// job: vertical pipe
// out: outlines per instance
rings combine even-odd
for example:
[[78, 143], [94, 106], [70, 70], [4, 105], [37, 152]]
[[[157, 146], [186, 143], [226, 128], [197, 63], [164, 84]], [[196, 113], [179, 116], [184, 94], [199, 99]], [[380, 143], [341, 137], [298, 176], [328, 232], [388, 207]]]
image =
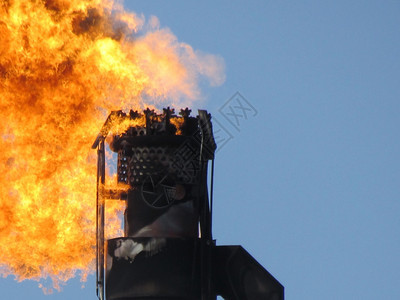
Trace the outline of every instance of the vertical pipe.
[[[200, 246], [200, 270], [201, 292], [201, 300], [208, 300], [207, 286], [207, 259], [206, 242], [208, 238], [208, 233], [206, 227], [207, 227], [206, 223], [206, 212], [208, 201], [206, 195], [202, 189], [202, 185], [200, 183], [199, 187], [200, 205], [200, 227], [201, 231]], [[199, 158], [200, 182], [204, 182], [203, 179], [203, 175], [204, 169], [203, 171], [202, 156], [203, 150], [204, 136], [201, 125], [200, 118], [199, 120], [199, 127], [201, 134], [201, 140]], [[204, 202], [202, 200], [204, 196]]]
[[210, 205], [209, 222], [210, 238], [212, 241], [212, 222], [213, 204], [213, 188], [214, 170], [214, 157], [211, 162], [211, 170], [210, 187]]
[[104, 289], [105, 285], [104, 270], [104, 238], [105, 208], [104, 194], [105, 174], [105, 153], [104, 138], [100, 144], [101, 166], [101, 178], [100, 185], [101, 189], [100, 193], [99, 206], [100, 210], [99, 212], [100, 216], [99, 237], [100, 251], [99, 256], [100, 270], [101, 292], [100, 290], [101, 300], [105, 299], [104, 298]]
[[96, 294], [98, 298], [100, 298], [99, 291], [99, 233], [98, 235], [99, 227], [99, 190], [100, 170], [100, 164], [101, 160], [100, 155], [100, 150], [98, 146], [97, 149], [97, 170], [96, 191]]
[[200, 199], [204, 199], [201, 204], [200, 222], [201, 230], [200, 257], [201, 255], [201, 300], [212, 300], [216, 298], [212, 296], [211, 280], [211, 272], [212, 274], [211, 265], [211, 254], [212, 240], [211, 223], [210, 204], [208, 195], [207, 180], [207, 175], [208, 163], [204, 163], [203, 151], [204, 149], [204, 139], [205, 133], [202, 126], [201, 122], [199, 122], [199, 127], [201, 134], [201, 139], [199, 160], [200, 174], [201, 181], [204, 185], [200, 184]]
[[97, 176], [97, 181], [96, 204], [96, 282], [96, 289], [97, 295], [100, 300], [104, 300], [104, 221], [104, 195], [105, 173], [105, 154], [104, 139], [102, 139], [98, 146], [98, 153]]

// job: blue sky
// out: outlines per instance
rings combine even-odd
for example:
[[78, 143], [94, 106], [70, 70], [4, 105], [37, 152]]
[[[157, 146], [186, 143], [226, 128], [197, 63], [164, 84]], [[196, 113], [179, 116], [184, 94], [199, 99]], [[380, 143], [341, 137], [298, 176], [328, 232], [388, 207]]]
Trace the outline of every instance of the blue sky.
[[[272, 274], [285, 286], [286, 299], [306, 300], [315, 299], [398, 299], [400, 295], [400, 141], [398, 133], [400, 126], [400, 60], [400, 1], [174, 1], [126, 1], [125, 8], [147, 16], [154, 15], [159, 18], [162, 27], [169, 27], [178, 38], [197, 49], [223, 57], [226, 65], [226, 82], [220, 87], [207, 87], [204, 83], [203, 94], [205, 101], [196, 105], [211, 112], [230, 139], [218, 151], [215, 164], [214, 217], [214, 237], [219, 245], [242, 245]], [[83, 290], [78, 279], [70, 281], [60, 293], [45, 296], [35, 282], [16, 283], [10, 278], [0, 280], [1, 299], [22, 299], [29, 295], [30, 299], [96, 299], [94, 277], [90, 276]], [[236, 129], [224, 116], [224, 106], [238, 91], [257, 112], [242, 118]]]

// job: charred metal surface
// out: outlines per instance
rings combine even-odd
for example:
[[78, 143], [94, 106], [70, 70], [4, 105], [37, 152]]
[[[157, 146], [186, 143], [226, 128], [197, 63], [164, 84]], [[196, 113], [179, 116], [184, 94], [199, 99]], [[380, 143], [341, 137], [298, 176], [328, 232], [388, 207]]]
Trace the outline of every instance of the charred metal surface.
[[[142, 112], [132, 110], [128, 113], [114, 111], [109, 115], [93, 145], [98, 151], [97, 228], [97, 287], [99, 300], [131, 300], [159, 300], [175, 299], [198, 300], [216, 300], [217, 294], [229, 300], [284, 300], [284, 287], [250, 255], [240, 246], [216, 246], [212, 236], [212, 190], [214, 158], [216, 144], [214, 139], [210, 114], [200, 109], [197, 117], [192, 117], [190, 108], [182, 109], [177, 116], [175, 110], [167, 107], [160, 114], [148, 108]], [[124, 237], [108, 240], [105, 247], [104, 234], [104, 221], [105, 199], [116, 199], [125, 201], [126, 207], [124, 218]], [[109, 143], [110, 149], [118, 154], [117, 173], [117, 182], [127, 189], [105, 189], [105, 165], [104, 146], [106, 138]], [[209, 193], [207, 185], [208, 164], [211, 160], [211, 192]]]
[[189, 109], [181, 110], [180, 116], [175, 115], [175, 110], [168, 107], [160, 115], [153, 110], [147, 109], [142, 113], [132, 111], [128, 114], [118, 113], [119, 124], [125, 121], [133, 121], [144, 118], [145, 123], [129, 127], [126, 131], [112, 137], [110, 148], [118, 154], [117, 175], [118, 173], [118, 182], [131, 186], [127, 195], [127, 206], [125, 214], [125, 235], [135, 237], [141, 236], [164, 237], [190, 237], [194, 238], [198, 236], [198, 225], [202, 204], [200, 203], [206, 192], [206, 177], [207, 161], [212, 157], [211, 153], [215, 150], [215, 143], [209, 143], [214, 140], [209, 136], [213, 132], [203, 130], [210, 122], [209, 115], [202, 110], [198, 118], [191, 117]]
[[266, 270], [244, 249], [240, 246], [218, 246], [213, 248], [213, 258], [212, 263], [214, 267], [212, 277], [213, 275], [214, 288], [217, 295], [221, 295], [224, 299], [235, 300], [259, 300], [263, 299], [268, 300], [284, 300], [284, 287]]
[[189, 108], [183, 109], [176, 115], [175, 110], [167, 107], [160, 114], [149, 108], [141, 112], [131, 110], [128, 114], [121, 111], [111, 112], [92, 147], [102, 145], [107, 137], [111, 151], [118, 153], [117, 172], [117, 182], [128, 187], [126, 191], [103, 189], [101, 196], [108, 199], [120, 199], [126, 202], [124, 218], [125, 237], [108, 241], [107, 261], [105, 266], [99, 259], [99, 268], [106, 267], [107, 271], [106, 278], [99, 278], [100, 289], [104, 289], [103, 283], [107, 282], [106, 299], [210, 299], [210, 255], [209, 246], [212, 241], [207, 183], [207, 162], [213, 159], [216, 146], [212, 133], [211, 116], [205, 111], [199, 111], [198, 117], [192, 117]]
[[117, 238], [108, 241], [107, 266], [111, 266], [107, 275], [107, 294], [106, 298], [109, 300], [126, 299], [175, 299], [198, 300], [200, 293], [200, 271], [198, 262], [200, 258], [197, 248], [199, 241], [195, 239], [186, 240], [180, 239], [146, 238]]

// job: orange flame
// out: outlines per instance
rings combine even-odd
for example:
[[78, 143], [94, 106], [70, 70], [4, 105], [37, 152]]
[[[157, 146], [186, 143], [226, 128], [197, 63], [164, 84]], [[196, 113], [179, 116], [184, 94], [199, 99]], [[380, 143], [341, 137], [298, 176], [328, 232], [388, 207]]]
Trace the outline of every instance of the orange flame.
[[[110, 110], [125, 108], [141, 109], [148, 105], [156, 105], [157, 101], [169, 99], [179, 105], [183, 99], [194, 100], [199, 97], [197, 81], [200, 75], [206, 77], [212, 85], [224, 82], [223, 61], [217, 57], [196, 52], [188, 45], [177, 41], [176, 37], [167, 29], [160, 29], [156, 18], [151, 18], [146, 27], [150, 28], [147, 33], [140, 31], [144, 26], [144, 19], [126, 11], [111, 0], [5, 0], [0, 5], [0, 155], [0, 273], [4, 276], [14, 274], [18, 280], [51, 278], [55, 287], [74, 276], [77, 270], [83, 278], [94, 270], [96, 158], [90, 147]], [[110, 234], [117, 234], [119, 228], [118, 219], [114, 218], [108, 229]]]

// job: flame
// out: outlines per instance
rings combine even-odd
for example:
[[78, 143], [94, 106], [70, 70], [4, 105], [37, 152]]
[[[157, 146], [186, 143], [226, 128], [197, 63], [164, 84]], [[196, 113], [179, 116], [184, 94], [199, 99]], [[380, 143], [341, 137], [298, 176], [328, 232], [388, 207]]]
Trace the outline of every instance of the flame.
[[176, 117], [172, 117], [170, 120], [171, 124], [173, 124], [177, 129], [177, 130], [176, 134], [178, 135], [182, 134], [182, 133], [181, 129], [184, 122], [184, 118]]
[[[95, 221], [96, 154], [90, 148], [108, 113], [112, 110], [124, 108], [143, 109], [146, 105], [154, 106], [167, 99], [175, 106], [181, 104], [184, 99], [192, 101], [199, 97], [198, 81], [200, 77], [208, 79], [211, 85], [220, 84], [224, 81], [222, 58], [201, 53], [182, 43], [167, 29], [159, 27], [158, 21], [154, 16], [146, 23], [143, 17], [125, 11], [121, 5], [109, 0], [2, 0], [0, 7], [0, 148], [0, 274], [7, 276], [13, 274], [17, 280], [50, 278], [56, 288], [62, 283], [79, 273], [83, 279], [94, 270]], [[109, 234], [118, 234], [119, 229], [118, 218], [110, 218]]]

